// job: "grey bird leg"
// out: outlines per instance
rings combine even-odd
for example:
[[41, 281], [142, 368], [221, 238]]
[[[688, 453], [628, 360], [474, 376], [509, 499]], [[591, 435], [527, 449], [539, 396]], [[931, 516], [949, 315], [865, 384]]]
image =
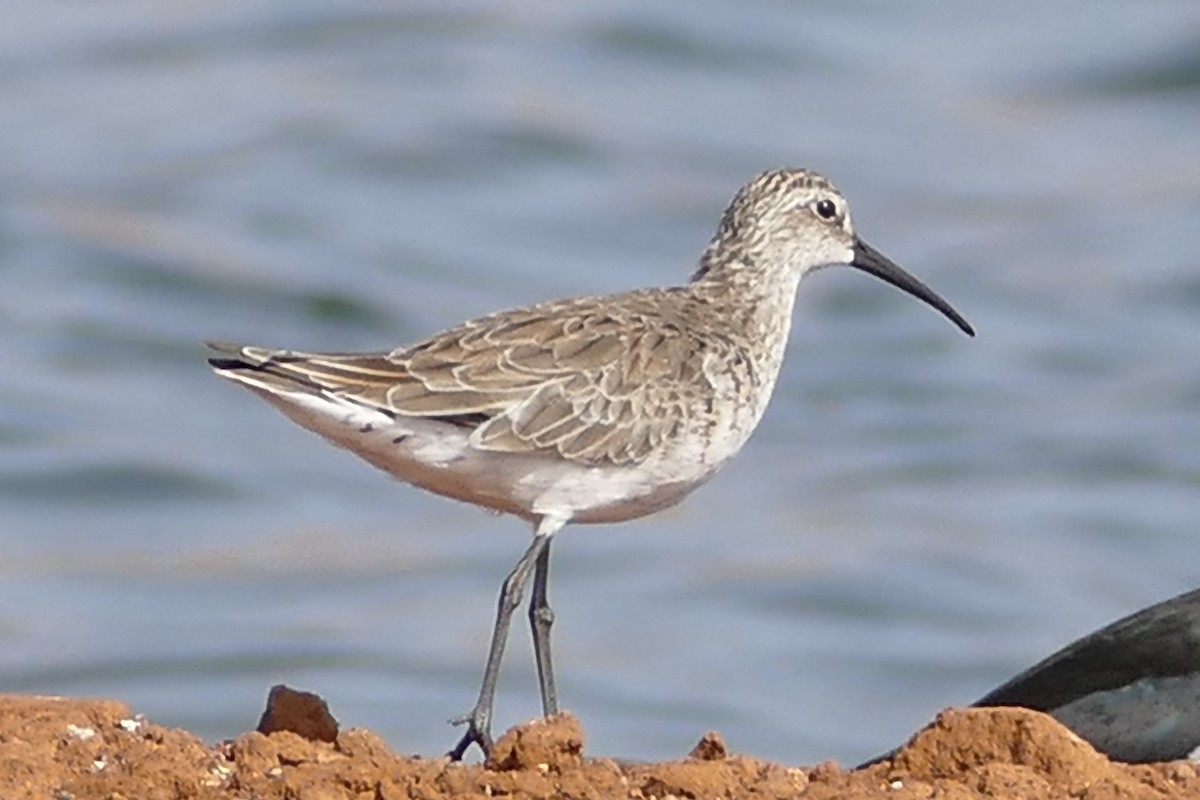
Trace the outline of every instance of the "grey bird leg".
[[518, 561], [502, 585], [489, 651], [479, 695], [476, 704], [470, 713], [452, 720], [453, 725], [466, 724], [468, 728], [460, 740], [448, 755], [453, 760], [460, 760], [471, 744], [478, 744], [485, 754], [489, 753], [493, 744], [490, 727], [497, 681], [513, 612], [518, 608], [523, 597], [525, 584], [531, 571], [542, 554], [547, 551], [551, 535], [540, 532], [540, 527], [528, 548]]
[[543, 715], [547, 717], [558, 713], [558, 704], [552, 662], [550, 642], [550, 631], [555, 619], [554, 613], [549, 604], [547, 594], [550, 559], [550, 545], [549, 540], [537, 559], [530, 604], [529, 614], [543, 710]]

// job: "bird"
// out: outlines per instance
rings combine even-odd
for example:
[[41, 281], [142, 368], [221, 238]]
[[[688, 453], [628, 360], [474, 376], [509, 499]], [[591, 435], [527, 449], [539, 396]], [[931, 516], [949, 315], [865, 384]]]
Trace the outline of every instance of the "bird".
[[217, 374], [251, 390], [294, 421], [406, 483], [443, 496], [520, 518], [532, 525], [532, 540], [501, 585], [482, 682], [472, 711], [450, 721], [466, 728], [449, 755], [457, 761], [475, 744], [487, 755], [493, 747], [491, 723], [497, 681], [512, 619], [533, 577], [528, 609], [543, 715], [559, 712], [549, 637], [555, 618], [548, 597], [551, 540], [565, 525], [614, 523], [639, 518], [675, 505], [712, 477], [742, 449], [763, 416], [779, 374], [789, 336], [797, 288], [804, 277], [830, 266], [850, 266], [875, 276], [934, 307], [970, 337], [976, 334], [968, 321], [937, 293], [857, 235], [846, 199], [829, 180], [806, 168], [779, 168], [759, 173], [736, 193], [685, 284], [547, 301], [471, 319], [419, 342], [383, 352], [318, 353], [210, 341], [210, 364]]

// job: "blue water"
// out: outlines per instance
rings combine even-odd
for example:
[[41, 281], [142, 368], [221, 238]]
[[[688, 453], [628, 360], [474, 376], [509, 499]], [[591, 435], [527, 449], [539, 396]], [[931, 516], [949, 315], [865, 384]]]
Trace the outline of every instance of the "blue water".
[[[1200, 148], [1200, 8], [1194, 2], [931, 5], [865, 2], [477, 4], [360, 2], [220, 4], [99, 0], [84, 4], [25, 4], [6, 13], [0, 44], [0, 691], [118, 696], [155, 719], [219, 740], [251, 727], [273, 682], [321, 692], [343, 724], [376, 728], [398, 750], [438, 754], [457, 736], [444, 722], [473, 703], [499, 582], [526, 544], [526, 526], [399, 486], [210, 374], [199, 341], [208, 337], [331, 351], [390, 348], [496, 307], [684, 280], [731, 194], [755, 171], [784, 164], [817, 167], [850, 196], [860, 234], [950, 298], [980, 331], [970, 341], [924, 306], [857, 272], [825, 272], [803, 285], [789, 356], [767, 419], [737, 462], [678, 509], [626, 525], [569, 529], [557, 540], [552, 591], [561, 699], [584, 720], [592, 754], [676, 758], [710, 728], [722, 731], [733, 749], [795, 763], [860, 760], [896, 744], [945, 705], [969, 702], [1060, 645], [1119, 616], [1200, 584]], [[496, 715], [501, 728], [538, 711], [527, 633], [515, 630]]]

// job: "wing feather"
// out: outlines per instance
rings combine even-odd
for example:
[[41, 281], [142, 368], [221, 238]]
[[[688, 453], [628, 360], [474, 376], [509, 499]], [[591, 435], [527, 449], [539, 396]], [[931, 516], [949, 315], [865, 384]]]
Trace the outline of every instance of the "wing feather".
[[714, 338], [693, 335], [687, 322], [690, 310], [670, 290], [653, 290], [612, 298], [581, 298], [508, 311], [471, 321], [415, 345], [383, 354], [313, 354], [248, 347], [236, 351], [247, 366], [398, 415], [432, 418], [474, 427], [473, 442], [482, 449], [519, 453], [555, 452], [569, 459], [599, 464], [637, 464], [684, 428], [681, 421], [690, 405], [702, 404], [713, 389], [704, 370], [705, 350], [713, 346]]

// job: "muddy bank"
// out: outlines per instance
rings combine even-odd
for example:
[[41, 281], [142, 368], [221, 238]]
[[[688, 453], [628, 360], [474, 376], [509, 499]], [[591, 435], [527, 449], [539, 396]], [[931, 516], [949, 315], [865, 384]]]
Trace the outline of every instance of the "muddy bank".
[[440, 755], [397, 754], [368, 729], [339, 731], [318, 697], [276, 693], [259, 729], [224, 742], [209, 745], [187, 731], [159, 726], [118, 701], [0, 695], [0, 798], [171, 800], [259, 798], [270, 800], [383, 800], [389, 798], [643, 798], [890, 798], [1088, 798], [1092, 800], [1200, 798], [1200, 774], [1190, 762], [1141, 765], [1113, 763], [1045, 714], [1019, 709], [947, 710], [889, 759], [864, 770], [843, 770], [831, 762], [813, 766], [783, 765], [729, 752], [718, 734], [698, 732], [698, 745], [675, 762], [637, 763], [587, 753], [581, 724], [569, 714], [515, 727], [502, 736], [486, 765], [453, 764]]

